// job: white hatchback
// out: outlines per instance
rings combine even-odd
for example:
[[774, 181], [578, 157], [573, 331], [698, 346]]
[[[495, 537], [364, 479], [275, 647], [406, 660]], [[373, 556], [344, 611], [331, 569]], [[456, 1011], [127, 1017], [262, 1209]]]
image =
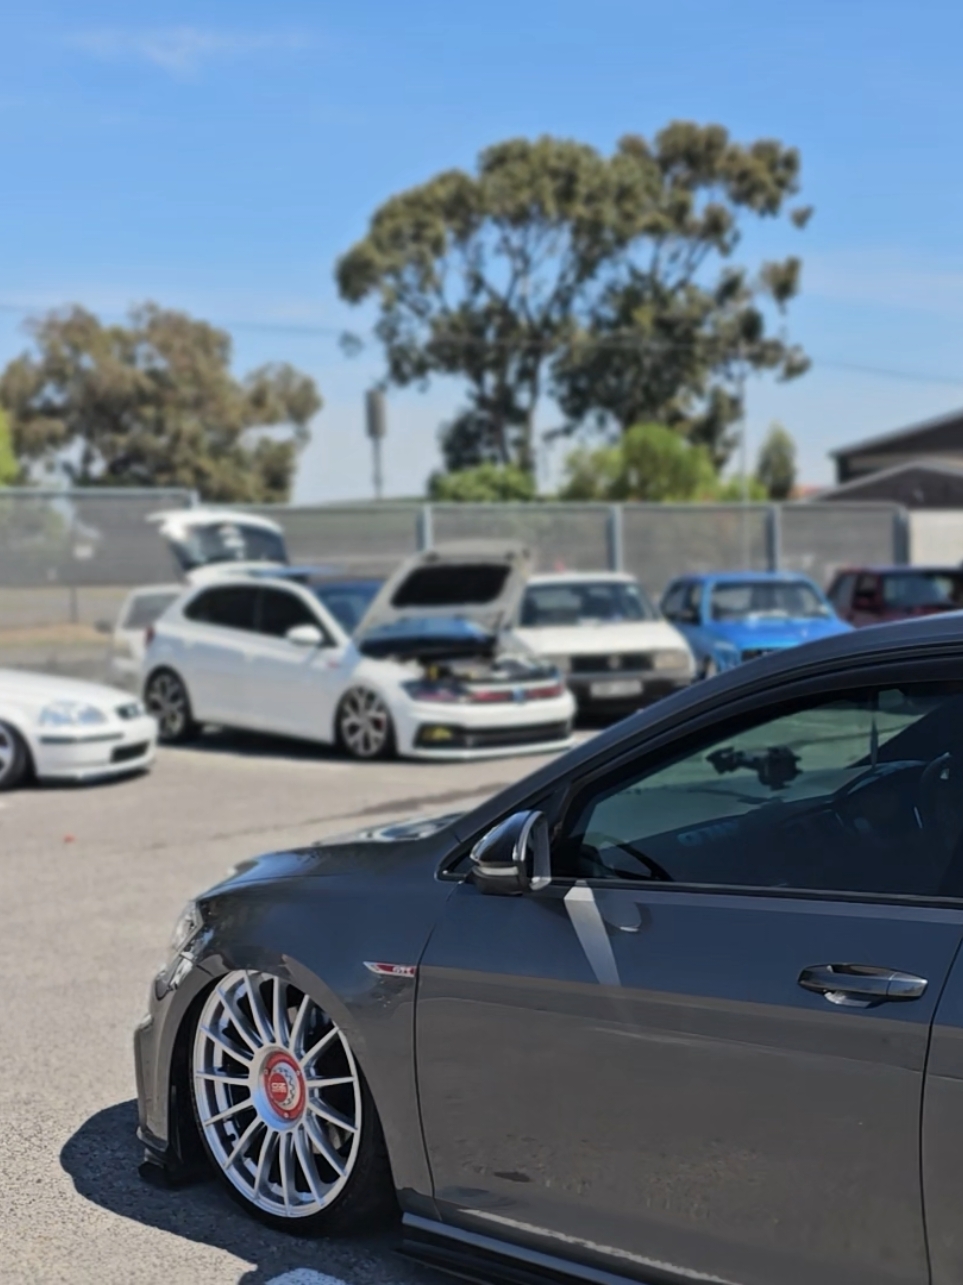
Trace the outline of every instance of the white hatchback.
[[354, 633], [331, 594], [339, 583], [326, 576], [313, 585], [300, 574], [250, 576], [200, 586], [187, 592], [166, 611], [151, 631], [143, 670], [145, 701], [158, 720], [162, 741], [187, 740], [203, 724], [216, 724], [337, 744], [355, 758], [374, 759], [392, 752], [420, 758], [469, 758], [556, 750], [569, 745], [575, 704], [557, 668], [535, 656], [506, 629], [525, 584], [528, 561], [516, 547], [500, 550], [431, 551], [410, 561], [374, 595]]
[[565, 673], [582, 713], [626, 714], [690, 684], [695, 675], [695, 660], [683, 635], [663, 618], [634, 577], [623, 573], [565, 573], [531, 576], [520, 605], [516, 633], [533, 651], [555, 664]]

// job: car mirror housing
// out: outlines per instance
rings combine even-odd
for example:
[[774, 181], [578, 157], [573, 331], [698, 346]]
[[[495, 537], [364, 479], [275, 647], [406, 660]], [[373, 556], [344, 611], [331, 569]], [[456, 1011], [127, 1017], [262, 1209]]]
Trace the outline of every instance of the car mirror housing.
[[472, 849], [470, 856], [471, 878], [482, 892], [500, 895], [510, 895], [538, 891], [550, 883], [550, 849], [547, 820], [542, 812], [534, 810], [515, 813], [485, 833]]
[[309, 624], [301, 624], [291, 628], [286, 632], [285, 637], [288, 641], [298, 646], [308, 648], [322, 646], [324, 641], [323, 634], [317, 626]]

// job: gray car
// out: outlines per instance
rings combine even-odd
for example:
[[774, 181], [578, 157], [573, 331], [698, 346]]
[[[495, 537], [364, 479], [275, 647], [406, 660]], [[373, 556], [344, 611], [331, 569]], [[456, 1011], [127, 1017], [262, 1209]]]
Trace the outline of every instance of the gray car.
[[238, 1202], [272, 1224], [301, 1232], [338, 1231], [400, 1204], [408, 1251], [468, 1276], [736, 1283], [740, 1285], [959, 1285], [963, 1272], [963, 756], [963, 619], [951, 616], [851, 633], [764, 659], [681, 693], [623, 722], [468, 814], [383, 828], [250, 862], [187, 908], [136, 1041], [140, 1118], [149, 1171], [183, 1182], [214, 1168]]

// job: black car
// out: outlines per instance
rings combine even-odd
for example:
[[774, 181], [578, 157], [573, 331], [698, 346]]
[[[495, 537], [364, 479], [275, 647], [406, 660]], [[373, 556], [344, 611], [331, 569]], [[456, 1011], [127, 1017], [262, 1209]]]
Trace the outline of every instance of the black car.
[[470, 813], [402, 824], [251, 861], [187, 908], [136, 1041], [141, 1133], [148, 1160], [176, 1181], [213, 1168], [242, 1206], [275, 1225], [311, 1233], [356, 1225], [397, 1200], [409, 1251], [469, 1276], [497, 1272], [513, 1280], [736, 1282], [746, 1285], [958, 1285], [963, 1278], [963, 762], [963, 618], [946, 616], [839, 636], [759, 660], [674, 696], [598, 736]]

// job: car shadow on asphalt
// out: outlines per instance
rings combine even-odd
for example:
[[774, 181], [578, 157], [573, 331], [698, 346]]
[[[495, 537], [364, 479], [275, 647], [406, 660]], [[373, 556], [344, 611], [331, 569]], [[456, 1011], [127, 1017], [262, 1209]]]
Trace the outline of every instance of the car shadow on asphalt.
[[401, 1241], [397, 1227], [355, 1237], [311, 1239], [275, 1232], [252, 1219], [237, 1208], [215, 1180], [173, 1189], [146, 1183], [137, 1172], [143, 1151], [136, 1139], [137, 1111], [135, 1100], [115, 1104], [93, 1115], [68, 1139], [60, 1154], [61, 1164], [80, 1196], [111, 1213], [203, 1245], [220, 1249], [255, 1265], [239, 1277], [238, 1285], [265, 1285], [299, 1269], [335, 1277], [349, 1285], [439, 1285], [441, 1277], [402, 1258], [397, 1251]]

